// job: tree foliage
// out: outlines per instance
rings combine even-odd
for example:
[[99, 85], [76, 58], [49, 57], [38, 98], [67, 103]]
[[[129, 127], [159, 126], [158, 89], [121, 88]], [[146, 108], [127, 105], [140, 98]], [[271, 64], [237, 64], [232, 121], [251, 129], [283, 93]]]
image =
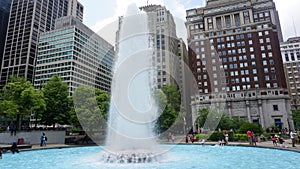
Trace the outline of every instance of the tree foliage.
[[7, 83], [2, 90], [2, 99], [1, 103], [2, 115], [14, 119], [18, 122], [17, 128], [20, 129], [21, 127], [22, 118], [26, 118], [27, 120], [29, 116], [30, 116], [32, 111], [32, 107], [34, 107], [36, 103], [35, 102], [36, 97], [35, 95], [35, 91], [31, 83], [24, 78], [22, 77], [10, 77], [10, 82]]
[[166, 85], [161, 88], [161, 92], [156, 91], [156, 97], [159, 109], [163, 109], [163, 110], [156, 122], [155, 127], [156, 132], [161, 133], [162, 133], [170, 128], [176, 121], [176, 120], [180, 114], [180, 109], [181, 103], [180, 92], [177, 86], [175, 85]]
[[[236, 130], [240, 128], [242, 124], [246, 123], [245, 122], [245, 121], [236, 117], [231, 118], [227, 115], [225, 114], [223, 114], [216, 129], [227, 130], [232, 130], [230, 129]], [[207, 121], [207, 117], [211, 110], [210, 110], [206, 108], [198, 110], [198, 117], [196, 121], [198, 123], [199, 127], [203, 127], [206, 121]]]
[[101, 90], [97, 89], [95, 89], [95, 92], [97, 103], [99, 107], [102, 117], [107, 121], [108, 117], [109, 108], [110, 102], [110, 98], [109, 94]]
[[262, 126], [258, 124], [254, 124], [247, 122], [246, 122], [243, 124], [242, 125], [238, 130], [238, 133], [242, 134], [246, 134], [246, 133], [249, 129], [255, 133], [256, 134], [261, 135], [263, 132], [264, 131], [262, 127], [260, 127]]
[[77, 117], [85, 131], [90, 132], [92, 132], [100, 130], [104, 128], [105, 128], [106, 121], [108, 116], [109, 107], [109, 103], [110, 99], [108, 94], [106, 92], [87, 86], [79, 86], [75, 92], [73, 96], [74, 103], [75, 107], [75, 111], [77, 115]]
[[44, 87], [44, 91], [43, 89], [45, 100], [46, 106], [46, 110], [42, 115], [41, 122], [46, 125], [53, 125], [53, 127], [56, 123], [61, 124], [68, 124], [69, 122], [70, 116], [69, 97], [69, 89], [66, 83], [62, 82], [61, 78], [57, 75], [54, 75], [48, 82]]
[[32, 107], [32, 111], [34, 115], [35, 121], [35, 128], [37, 127], [37, 123], [38, 119], [42, 118], [42, 114], [46, 109], [46, 104], [43, 92], [39, 90], [35, 90], [34, 93], [35, 97], [34, 98], [34, 104], [33, 104], [34, 106]]
[[300, 110], [292, 110], [292, 115], [294, 123], [294, 125], [296, 129], [300, 129]]

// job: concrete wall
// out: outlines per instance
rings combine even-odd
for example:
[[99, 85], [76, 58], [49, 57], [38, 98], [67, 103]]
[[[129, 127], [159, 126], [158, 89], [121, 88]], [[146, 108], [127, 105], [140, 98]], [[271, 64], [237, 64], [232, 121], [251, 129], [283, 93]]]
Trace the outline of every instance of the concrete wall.
[[6, 132], [0, 133], [0, 144], [12, 144], [13, 140], [14, 141], [18, 142], [19, 137], [24, 139], [24, 144], [32, 144], [30, 145], [36, 144], [40, 144], [40, 137], [42, 133], [43, 132], [46, 134], [48, 141], [47, 139], [47, 144], [64, 144], [65, 142], [65, 131], [39, 131], [23, 132], [18, 132], [17, 130], [16, 136], [11, 136], [11, 134], [10, 132]]

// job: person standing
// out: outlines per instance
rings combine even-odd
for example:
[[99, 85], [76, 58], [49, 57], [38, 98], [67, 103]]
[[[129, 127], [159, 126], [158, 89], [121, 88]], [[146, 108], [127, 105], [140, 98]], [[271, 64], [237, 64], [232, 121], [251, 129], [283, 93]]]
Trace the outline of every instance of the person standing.
[[187, 143], [189, 142], [189, 138], [188, 135], [186, 135], [185, 140], [186, 144]]
[[226, 131], [224, 135], [225, 137], [225, 144], [228, 145], [229, 137], [229, 135], [227, 131]]
[[45, 145], [46, 147], [46, 136], [44, 132], [43, 132], [40, 138], [41, 143], [40, 144], [41, 147]]
[[250, 129], [248, 129], [247, 134], [248, 140], [250, 145], [252, 145], [252, 133]]
[[252, 139], [252, 143], [255, 147], [256, 145], [256, 136], [254, 132], [253, 131], [251, 135]]
[[295, 144], [296, 140], [295, 139], [296, 134], [292, 129], [290, 132], [290, 137], [292, 141], [292, 147], [296, 147]]
[[171, 139], [174, 144], [175, 138], [174, 133], [173, 135], [172, 133], [171, 138]]

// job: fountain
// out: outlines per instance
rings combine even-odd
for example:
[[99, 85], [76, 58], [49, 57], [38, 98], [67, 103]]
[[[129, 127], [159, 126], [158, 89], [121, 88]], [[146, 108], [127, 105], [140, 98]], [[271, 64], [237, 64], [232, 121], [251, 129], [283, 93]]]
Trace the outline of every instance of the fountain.
[[158, 110], [152, 92], [155, 87], [154, 80], [154, 71], [151, 60], [153, 51], [148, 28], [148, 21], [147, 14], [139, 11], [135, 4], [131, 4], [128, 8], [126, 15], [121, 20], [121, 25], [117, 42], [118, 48], [117, 57], [114, 69], [114, 75], [112, 83], [112, 89], [110, 111], [107, 127], [108, 131], [105, 148], [109, 153], [104, 155], [104, 160], [108, 162], [133, 163], [141, 163], [153, 161], [160, 151], [160, 148], [156, 145], [155, 136], [153, 132], [153, 124], [154, 124], [158, 114]]
[[[158, 145], [156, 142], [156, 136], [153, 132], [153, 125], [160, 113], [151, 92], [155, 85], [153, 82], [154, 74], [154, 70], [151, 64], [152, 53], [153, 51], [147, 24], [147, 15], [139, 12], [135, 5], [131, 5], [126, 15], [122, 20], [121, 30], [119, 35], [117, 60], [114, 69], [114, 75], [111, 98], [110, 116], [107, 123], [99, 114], [99, 108], [96, 102], [93, 89], [83, 89], [75, 92], [74, 103], [76, 108], [76, 112], [85, 131], [97, 144], [101, 145], [101, 131], [107, 128], [108, 130], [105, 146], [90, 146], [61, 149], [51, 149], [39, 151], [25, 151], [18, 154], [5, 153], [0, 161], [0, 169], [20, 168], [24, 169], [35, 168], [41, 168], [45, 169], [50, 168], [77, 169], [88, 168], [92, 169], [105, 168], [123, 169], [126, 168], [172, 168], [176, 169], [189, 168], [220, 168], [220, 166], [227, 168], [268, 168], [293, 168], [298, 165], [298, 161], [290, 159], [299, 159], [299, 153], [288, 151], [248, 147], [222, 146], [177, 145], [176, 147], [171, 145]], [[218, 123], [215, 116], [220, 114], [217, 112], [211, 114], [205, 124], [206, 128], [212, 128]], [[169, 153], [166, 158], [160, 158], [167, 149]], [[129, 166], [125, 163], [135, 164]]]

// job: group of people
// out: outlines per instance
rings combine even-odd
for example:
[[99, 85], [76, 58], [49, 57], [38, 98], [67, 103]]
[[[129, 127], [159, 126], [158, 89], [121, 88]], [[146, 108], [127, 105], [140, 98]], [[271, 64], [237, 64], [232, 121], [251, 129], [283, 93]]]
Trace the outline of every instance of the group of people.
[[174, 144], [175, 138], [174, 134], [170, 133], [169, 132], [167, 139], [168, 142], [172, 141]]
[[252, 145], [256, 146], [257, 138], [254, 132], [249, 129], [248, 129], [246, 134], [247, 134], [249, 144]]
[[281, 148], [285, 148], [285, 146], [284, 142], [285, 142], [283, 138], [277, 135], [274, 134], [269, 137], [271, 137], [271, 141], [272, 141], [274, 147], [277, 147], [278, 146], [278, 142]]
[[188, 143], [190, 139], [191, 143], [193, 143], [197, 140], [196, 139], [195, 137], [192, 133], [191, 135], [186, 135], [185, 142]]

